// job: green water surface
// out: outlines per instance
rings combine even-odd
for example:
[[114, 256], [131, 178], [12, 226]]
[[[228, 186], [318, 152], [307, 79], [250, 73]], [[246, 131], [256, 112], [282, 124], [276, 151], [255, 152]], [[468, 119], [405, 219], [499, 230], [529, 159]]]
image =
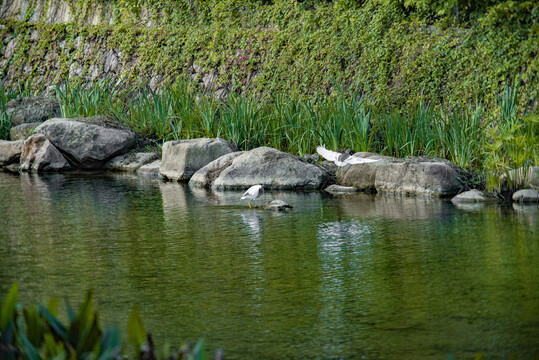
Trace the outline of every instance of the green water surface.
[[13, 175], [0, 173], [0, 287], [3, 294], [12, 282], [19, 282], [21, 303], [45, 302], [51, 295], [69, 299], [76, 306], [89, 288], [94, 289], [102, 323], [108, 326], [117, 324], [124, 333], [131, 306], [137, 304], [144, 322], [159, 347], [166, 343], [177, 345], [203, 337], [210, 352], [222, 347], [226, 359], [448, 359], [471, 359], [480, 351], [490, 359], [506, 359], [514, 353], [521, 359], [531, 359], [539, 355], [539, 207], [518, 205], [456, 206], [445, 200], [361, 194], [334, 196], [321, 192], [267, 192], [262, 201], [282, 199], [295, 207], [287, 214], [249, 208], [240, 200], [241, 192], [214, 192], [143, 177], [120, 175]]

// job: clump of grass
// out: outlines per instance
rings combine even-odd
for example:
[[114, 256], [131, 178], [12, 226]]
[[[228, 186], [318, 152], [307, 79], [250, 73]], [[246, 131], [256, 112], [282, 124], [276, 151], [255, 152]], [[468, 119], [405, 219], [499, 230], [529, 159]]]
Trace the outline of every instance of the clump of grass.
[[121, 83], [116, 83], [109, 79], [104, 78], [89, 86], [85, 86], [79, 83], [73, 83], [68, 80], [64, 81], [61, 85], [56, 87], [56, 96], [59, 102], [62, 116], [66, 118], [79, 117], [79, 116], [88, 117], [99, 115], [106, 115], [111, 116], [117, 119], [121, 118], [124, 111], [124, 105], [121, 99], [127, 95], [123, 93], [123, 87]]
[[0, 83], [0, 139], [8, 139], [10, 135], [11, 125], [10, 117], [7, 112], [7, 103], [11, 100], [17, 98], [28, 97], [33, 95], [32, 88], [32, 80], [28, 80], [24, 82], [18, 82], [16, 86], [13, 87], [8, 90], [5, 88], [3, 83]]

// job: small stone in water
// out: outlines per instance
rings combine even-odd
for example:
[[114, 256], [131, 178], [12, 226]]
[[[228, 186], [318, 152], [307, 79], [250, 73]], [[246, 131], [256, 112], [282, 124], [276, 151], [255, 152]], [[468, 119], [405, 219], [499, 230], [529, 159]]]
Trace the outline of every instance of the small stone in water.
[[274, 200], [269, 202], [262, 206], [263, 209], [267, 210], [280, 211], [284, 211], [292, 208], [294, 207], [281, 200]]

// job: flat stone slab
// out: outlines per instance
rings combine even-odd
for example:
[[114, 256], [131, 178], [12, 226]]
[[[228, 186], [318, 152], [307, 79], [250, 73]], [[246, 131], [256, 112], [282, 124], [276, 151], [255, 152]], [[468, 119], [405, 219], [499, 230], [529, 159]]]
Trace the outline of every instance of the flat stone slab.
[[6, 111], [9, 116], [12, 126], [16, 126], [25, 123], [43, 122], [49, 119], [61, 116], [59, 103], [56, 98], [50, 97], [28, 97], [26, 98], [20, 98], [9, 101], [6, 105]]
[[73, 167], [84, 169], [99, 169], [109, 160], [115, 156], [125, 153], [134, 145], [136, 136], [135, 133], [127, 129], [109, 127], [92, 123], [92, 121], [101, 122], [100, 116], [93, 118], [67, 119], [58, 118], [49, 120], [45, 122], [36, 129], [35, 133], [43, 133], [55, 147], [59, 149]]
[[257, 184], [261, 185], [266, 189], [304, 190], [315, 190], [323, 188], [331, 182], [331, 176], [327, 171], [316, 165], [309, 163], [305, 160], [269, 147], [260, 147], [253, 150], [229, 154], [210, 163], [196, 173], [190, 183], [197, 186], [210, 187], [216, 189], [245, 189]]
[[130, 153], [116, 156], [112, 159], [106, 164], [105, 163], [104, 169], [111, 171], [126, 172], [136, 172], [139, 168], [156, 160], [159, 158], [159, 154], [151, 152], [140, 152], [138, 153]]
[[196, 172], [211, 162], [226, 154], [238, 151], [237, 147], [231, 143], [219, 138], [199, 138], [201, 139], [179, 140], [166, 142], [163, 146], [160, 173], [163, 177], [170, 180], [185, 181], [189, 181]]
[[459, 194], [452, 198], [451, 202], [455, 204], [474, 203], [496, 203], [500, 201], [500, 199], [494, 196], [485, 193], [476, 189], [474, 189]]
[[155, 176], [160, 176], [159, 171], [161, 164], [161, 160], [156, 160], [148, 164], [142, 166], [138, 169], [137, 173], [142, 175]]
[[0, 166], [5, 166], [9, 165], [13, 163], [18, 163], [22, 153], [24, 141], [21, 140], [17, 141], [12, 141], [0, 140]]
[[539, 203], [539, 190], [531, 189], [524, 189], [516, 191], [513, 195], [512, 198], [514, 202], [525, 203]]
[[334, 184], [324, 189], [327, 192], [335, 194], [349, 194], [358, 192], [360, 190], [356, 187], [350, 186], [343, 186], [335, 184]]

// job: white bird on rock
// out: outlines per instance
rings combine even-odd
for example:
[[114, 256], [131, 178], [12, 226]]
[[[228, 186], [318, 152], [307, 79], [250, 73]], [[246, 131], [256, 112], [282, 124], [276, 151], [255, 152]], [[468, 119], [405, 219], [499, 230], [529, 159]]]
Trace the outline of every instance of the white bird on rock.
[[251, 201], [253, 201], [259, 197], [264, 194], [264, 190], [262, 186], [263, 185], [255, 185], [251, 187], [242, 195], [241, 200], [249, 200], [249, 206], [251, 209]]
[[318, 146], [317, 151], [321, 156], [327, 160], [332, 161], [338, 166], [344, 166], [350, 164], [358, 164], [375, 162], [380, 160], [355, 157], [350, 155], [350, 149], [348, 149], [343, 153], [339, 153], [334, 151], [328, 150], [323, 146]]

